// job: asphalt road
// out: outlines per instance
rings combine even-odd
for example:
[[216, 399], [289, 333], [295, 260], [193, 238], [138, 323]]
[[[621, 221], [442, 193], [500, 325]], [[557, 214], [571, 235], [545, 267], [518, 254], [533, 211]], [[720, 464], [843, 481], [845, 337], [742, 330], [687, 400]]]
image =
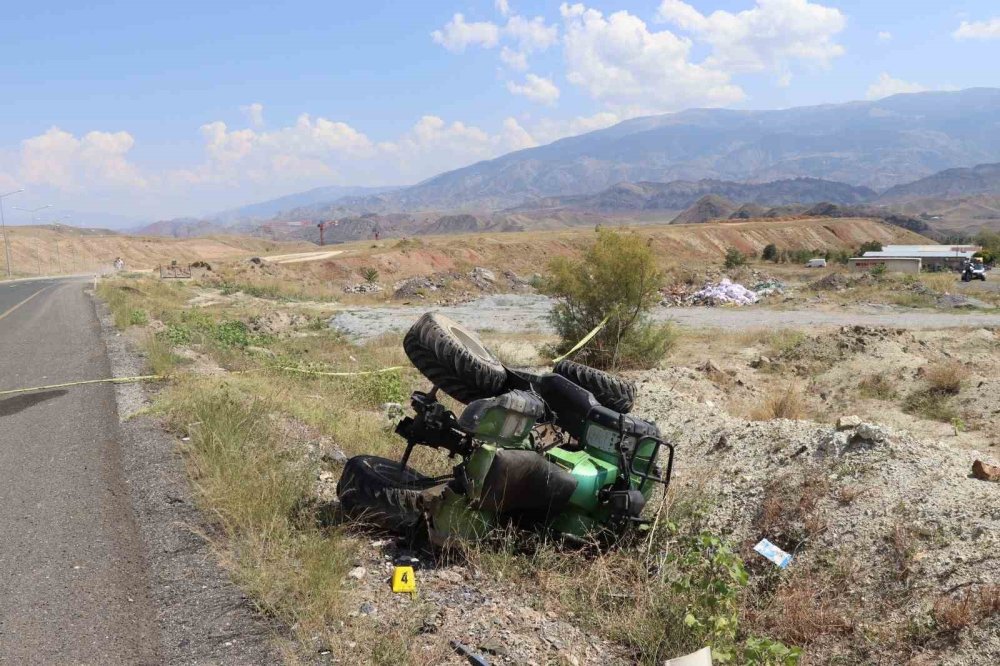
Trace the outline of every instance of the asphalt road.
[[[150, 601], [148, 575], [138, 531], [122, 475], [114, 388], [109, 385], [93, 385], [0, 398], [0, 664], [144, 664], [161, 662], [155, 612]], [[111, 376], [98, 321], [82, 280], [44, 280], [0, 284], [0, 390]]]

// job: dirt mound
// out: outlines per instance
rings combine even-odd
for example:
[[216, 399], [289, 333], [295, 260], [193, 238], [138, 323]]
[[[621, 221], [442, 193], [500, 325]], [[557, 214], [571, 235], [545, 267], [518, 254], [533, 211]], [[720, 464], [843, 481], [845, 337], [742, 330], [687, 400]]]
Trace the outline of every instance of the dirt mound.
[[729, 218], [737, 209], [737, 204], [723, 197], [716, 195], [706, 195], [699, 200], [672, 220], [670, 224], [682, 224], [703, 223], [715, 220]]
[[[781, 637], [847, 663], [908, 663], [916, 643], [930, 660], [922, 663], [965, 665], [996, 663], [1000, 656], [1000, 617], [990, 605], [973, 605], [967, 619], [950, 626], [944, 609], [965, 603], [976, 604], [996, 593], [995, 561], [1000, 550], [1000, 511], [996, 510], [997, 484], [972, 478], [970, 471], [974, 458], [995, 464], [998, 456], [956, 449], [937, 441], [924, 441], [889, 427], [856, 421], [842, 430], [813, 422], [779, 419], [760, 423], [727, 416], [714, 402], [726, 398], [722, 389], [698, 402], [674, 387], [700, 372], [679, 368], [639, 375], [641, 416], [655, 419], [663, 432], [672, 433], [678, 452], [674, 491], [707, 498], [706, 527], [738, 543], [750, 569], [764, 575], [757, 591], [774, 604], [762, 627]], [[791, 565], [779, 578], [766, 575], [774, 568], [751, 549], [763, 537], [792, 553]], [[895, 336], [890, 330], [873, 335]], [[817, 605], [803, 599], [821, 599]]]

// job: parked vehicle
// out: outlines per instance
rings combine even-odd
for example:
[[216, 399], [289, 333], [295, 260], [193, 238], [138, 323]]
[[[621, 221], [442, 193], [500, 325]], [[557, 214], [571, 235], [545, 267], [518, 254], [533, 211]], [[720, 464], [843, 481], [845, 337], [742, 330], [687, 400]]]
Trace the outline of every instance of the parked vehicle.
[[805, 266], [809, 268], [823, 268], [827, 267], [827, 262], [825, 258], [812, 258], [807, 262]]
[[[346, 515], [398, 532], [426, 530], [432, 542], [442, 545], [453, 539], [480, 539], [495, 527], [509, 524], [551, 532], [575, 541], [614, 536], [643, 523], [642, 512], [656, 484], [669, 484], [675, 448], [662, 439], [655, 424], [628, 414], [635, 399], [635, 385], [598, 370], [565, 360], [556, 364], [552, 372], [536, 373], [506, 368], [475, 334], [439, 313], [426, 313], [410, 328], [403, 346], [412, 364], [434, 384], [429, 392], [415, 391], [410, 398], [414, 415], [403, 418], [394, 430], [407, 442], [401, 461], [366, 454], [348, 460], [338, 486], [338, 495]], [[406, 465], [415, 446], [439, 448], [460, 459], [449, 475], [432, 479]], [[467, 405], [459, 416], [445, 407], [437, 398], [442, 392]], [[665, 451], [665, 468], [657, 460]]]
[[978, 279], [979, 280], [986, 281], [986, 269], [981, 259], [975, 257], [971, 262], [967, 263], [962, 271], [961, 278], [963, 282], [967, 282]]

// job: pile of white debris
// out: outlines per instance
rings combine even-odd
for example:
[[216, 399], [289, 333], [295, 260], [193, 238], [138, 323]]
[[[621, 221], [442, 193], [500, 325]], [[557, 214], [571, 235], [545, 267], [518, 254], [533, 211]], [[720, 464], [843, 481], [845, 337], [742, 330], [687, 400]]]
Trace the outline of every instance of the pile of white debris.
[[714, 306], [723, 305], [734, 305], [741, 306], [756, 303], [759, 298], [756, 292], [726, 278], [717, 283], [709, 284], [693, 294], [691, 300], [693, 304]]

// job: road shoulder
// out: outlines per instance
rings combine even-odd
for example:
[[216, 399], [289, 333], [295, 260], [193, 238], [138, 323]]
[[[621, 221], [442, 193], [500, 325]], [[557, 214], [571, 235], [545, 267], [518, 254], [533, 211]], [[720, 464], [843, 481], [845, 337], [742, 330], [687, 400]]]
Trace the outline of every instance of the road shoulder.
[[[217, 560], [209, 542], [202, 535], [211, 531], [193, 501], [183, 459], [174, 439], [164, 431], [156, 419], [141, 413], [151, 402], [143, 384], [124, 384], [115, 386], [122, 441], [122, 468], [149, 565], [150, 595], [157, 610], [162, 654], [166, 664], [255, 664], [280, 662], [271, 640], [281, 634], [283, 630], [257, 613], [251, 602], [232, 582]], [[143, 375], [143, 360], [115, 328], [106, 305], [93, 298], [113, 375], [117, 377]]]

